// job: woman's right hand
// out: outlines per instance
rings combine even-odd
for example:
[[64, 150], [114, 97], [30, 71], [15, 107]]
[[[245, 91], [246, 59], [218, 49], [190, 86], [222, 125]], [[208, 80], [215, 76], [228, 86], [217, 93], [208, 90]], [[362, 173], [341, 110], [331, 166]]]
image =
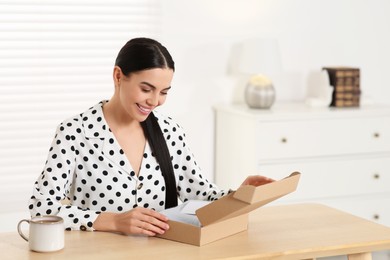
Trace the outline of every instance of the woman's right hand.
[[140, 234], [150, 236], [154, 236], [158, 234], [162, 234], [170, 228], [167, 223], [168, 219], [167, 217], [153, 210], [140, 207], [138, 207], [123, 213], [118, 213], [102, 212], [95, 221], [93, 225], [94, 229], [100, 231], [104, 231], [119, 232], [125, 234]]

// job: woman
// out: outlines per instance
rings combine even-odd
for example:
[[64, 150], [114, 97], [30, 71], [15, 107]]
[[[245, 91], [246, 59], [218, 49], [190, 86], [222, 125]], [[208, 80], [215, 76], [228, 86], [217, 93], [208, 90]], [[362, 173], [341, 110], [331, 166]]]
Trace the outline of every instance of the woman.
[[[135, 38], [126, 43], [118, 54], [113, 72], [113, 77], [115, 88], [114, 93], [109, 101], [102, 101], [84, 112], [62, 122], [58, 127], [43, 171], [35, 183], [29, 207], [32, 216], [54, 214], [63, 217], [67, 230], [94, 230], [116, 232], [127, 234], [142, 234], [151, 236], [164, 233], [168, 229], [167, 218], [158, 212], [166, 208], [175, 207], [178, 203], [178, 197], [182, 202], [190, 199], [205, 200], [216, 200], [228, 192], [219, 189], [202, 176], [201, 171], [186, 143], [184, 131], [173, 120], [158, 113], [154, 109], [164, 104], [167, 95], [171, 87], [171, 82], [174, 72], [174, 62], [167, 49], [158, 42], [147, 38]], [[273, 181], [263, 176], [251, 176], [246, 179], [243, 184], [260, 185]], [[69, 200], [69, 205], [62, 205], [62, 200]]]

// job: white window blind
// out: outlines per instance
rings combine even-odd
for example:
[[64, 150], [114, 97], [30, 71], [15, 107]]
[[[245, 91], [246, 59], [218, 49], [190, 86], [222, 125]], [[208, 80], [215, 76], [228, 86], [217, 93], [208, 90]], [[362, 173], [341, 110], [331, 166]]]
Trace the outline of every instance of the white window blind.
[[112, 71], [115, 58], [121, 46], [129, 39], [141, 36], [158, 38], [160, 33], [161, 9], [157, 0], [112, 0], [108, 1], [94, 0], [12, 0], [6, 1], [0, 0], [0, 206], [0, 213], [15, 211], [27, 211], [28, 200], [32, 193], [33, 184], [43, 168], [56, 126], [64, 119], [79, 113], [101, 100], [110, 98], [113, 92]]

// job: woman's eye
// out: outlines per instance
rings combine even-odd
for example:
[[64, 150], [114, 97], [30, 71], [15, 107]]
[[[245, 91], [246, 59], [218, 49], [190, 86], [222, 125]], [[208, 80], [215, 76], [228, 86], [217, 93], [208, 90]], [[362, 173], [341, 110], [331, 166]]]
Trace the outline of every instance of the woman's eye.
[[144, 88], [141, 90], [146, 93], [148, 93], [152, 90], [150, 89], [148, 89]]

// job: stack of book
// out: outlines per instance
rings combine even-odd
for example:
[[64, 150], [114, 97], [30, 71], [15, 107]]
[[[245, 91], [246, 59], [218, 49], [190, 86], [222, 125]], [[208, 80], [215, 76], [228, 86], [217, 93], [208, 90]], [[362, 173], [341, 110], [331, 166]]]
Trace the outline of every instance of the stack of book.
[[343, 67], [323, 67], [328, 73], [330, 81], [330, 85], [334, 88], [332, 96], [332, 101], [330, 106], [337, 107], [358, 107], [360, 103], [360, 72], [359, 68]]

